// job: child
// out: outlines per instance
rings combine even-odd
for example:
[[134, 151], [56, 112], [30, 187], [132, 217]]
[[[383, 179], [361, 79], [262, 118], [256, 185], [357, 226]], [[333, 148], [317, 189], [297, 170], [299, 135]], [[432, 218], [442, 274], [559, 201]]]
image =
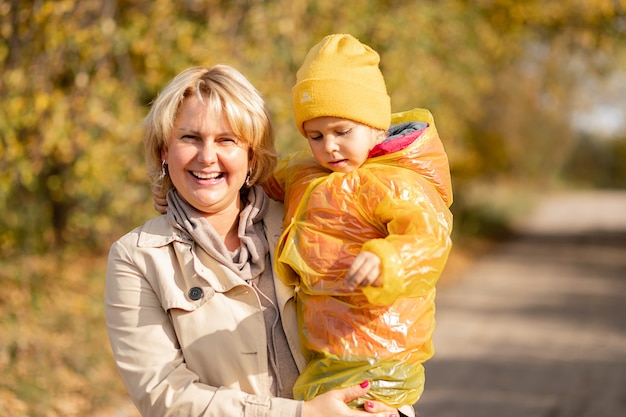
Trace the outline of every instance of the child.
[[349, 386], [364, 380], [372, 381], [371, 397], [392, 406], [416, 403], [423, 391], [424, 373], [422, 363], [433, 355], [433, 342], [435, 285], [444, 267], [451, 245], [452, 216], [449, 210], [452, 198], [448, 161], [429, 111], [420, 109], [394, 115], [392, 121], [390, 103], [376, 52], [350, 35], [329, 35], [310, 50], [297, 74], [297, 81], [292, 91], [296, 127], [308, 140], [311, 150], [294, 154], [281, 162], [273, 180], [266, 188], [270, 194], [285, 201], [284, 229], [276, 251], [276, 269], [283, 280], [295, 286], [303, 349], [309, 363], [294, 387], [295, 398], [307, 400], [333, 388]]

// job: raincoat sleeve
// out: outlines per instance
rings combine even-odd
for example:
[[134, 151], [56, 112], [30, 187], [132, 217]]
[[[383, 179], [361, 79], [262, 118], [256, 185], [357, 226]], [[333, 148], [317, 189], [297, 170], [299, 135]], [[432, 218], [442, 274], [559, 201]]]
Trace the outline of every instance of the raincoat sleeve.
[[304, 150], [294, 152], [280, 158], [273, 174], [267, 182], [263, 186], [264, 190], [272, 199], [283, 202], [288, 198], [290, 193], [294, 188], [298, 188], [304, 184], [308, 183], [312, 178], [318, 177], [323, 169], [317, 165], [309, 149], [302, 149]]
[[386, 238], [369, 240], [363, 245], [362, 250], [372, 252], [381, 258], [383, 287], [364, 287], [363, 292], [372, 304], [392, 304], [397, 297], [423, 296], [432, 291], [445, 265], [451, 246], [450, 236], [452, 221], [446, 204], [438, 197], [430, 184], [424, 181], [412, 186], [418, 198], [409, 200], [392, 196], [388, 196], [379, 202], [374, 213], [380, 223], [384, 224], [389, 234]]
[[411, 175], [403, 174], [386, 176], [389, 182], [380, 187], [389, 189], [380, 201], [371, 201], [373, 217], [372, 221], [386, 228], [388, 235], [384, 238], [370, 240], [363, 245], [362, 251], [374, 252], [382, 261], [382, 287], [365, 287], [363, 292], [371, 303], [389, 305], [398, 297], [423, 296], [432, 291], [445, 266], [451, 246], [452, 216], [449, 207], [452, 203], [452, 191], [448, 159], [435, 127], [432, 116], [427, 109], [414, 109], [407, 112], [397, 113], [392, 116], [392, 123], [399, 123], [405, 121], [425, 121], [429, 126], [425, 133], [419, 138], [418, 143], [404, 151], [405, 162], [411, 166]]

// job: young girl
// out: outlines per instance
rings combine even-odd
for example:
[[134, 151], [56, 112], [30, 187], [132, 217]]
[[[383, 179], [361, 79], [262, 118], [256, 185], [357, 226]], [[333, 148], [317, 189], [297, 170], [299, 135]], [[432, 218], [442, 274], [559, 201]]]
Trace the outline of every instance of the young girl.
[[[303, 350], [308, 363], [293, 387], [297, 399], [310, 399], [333, 388], [349, 386], [367, 379], [373, 384], [368, 397], [393, 406], [416, 403], [424, 388], [423, 362], [433, 356], [432, 335], [434, 327], [435, 285], [445, 265], [451, 245], [452, 216], [449, 210], [452, 195], [448, 160], [429, 111], [419, 109], [391, 116], [390, 103], [376, 52], [350, 35], [329, 35], [310, 50], [297, 74], [297, 81], [292, 91], [295, 120], [300, 133], [307, 138], [310, 149], [293, 155], [280, 162], [274, 178], [266, 187], [270, 194], [286, 202], [284, 229], [277, 247], [276, 266], [280, 278], [295, 287]], [[361, 406], [368, 398], [352, 405]]]

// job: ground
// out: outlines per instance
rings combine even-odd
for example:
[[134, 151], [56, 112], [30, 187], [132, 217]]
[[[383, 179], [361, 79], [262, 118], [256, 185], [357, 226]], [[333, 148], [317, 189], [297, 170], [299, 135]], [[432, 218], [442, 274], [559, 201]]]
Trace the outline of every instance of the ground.
[[416, 408], [422, 417], [626, 417], [626, 192], [595, 191], [553, 195], [545, 198], [530, 217], [516, 225], [516, 235], [508, 241], [491, 249], [450, 283], [439, 288], [437, 302], [437, 328], [434, 339], [436, 354], [426, 365], [426, 389]]

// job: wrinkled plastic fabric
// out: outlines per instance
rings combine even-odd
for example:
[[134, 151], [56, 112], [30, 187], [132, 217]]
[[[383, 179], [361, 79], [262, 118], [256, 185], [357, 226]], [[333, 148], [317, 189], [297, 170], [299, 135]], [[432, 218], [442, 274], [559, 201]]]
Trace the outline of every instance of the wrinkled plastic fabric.
[[[392, 122], [423, 121], [429, 125], [410, 146], [396, 152], [371, 158], [360, 168], [349, 173], [332, 173], [316, 164], [309, 152], [295, 154], [281, 162], [275, 176], [274, 196], [283, 191], [287, 209], [283, 233], [277, 248], [276, 270], [285, 282], [295, 286], [299, 322], [302, 329], [302, 346], [308, 365], [294, 386], [295, 398], [307, 400], [331, 389], [358, 384], [367, 379], [373, 384], [367, 398], [382, 401], [391, 406], [414, 404], [422, 393], [424, 382], [423, 363], [433, 355], [432, 334], [434, 329], [435, 285], [445, 265], [451, 245], [452, 216], [449, 210], [452, 198], [448, 160], [430, 113], [422, 108], [393, 115]], [[354, 257], [361, 251], [371, 251], [381, 258], [382, 287], [370, 287], [349, 291], [342, 282]]]

